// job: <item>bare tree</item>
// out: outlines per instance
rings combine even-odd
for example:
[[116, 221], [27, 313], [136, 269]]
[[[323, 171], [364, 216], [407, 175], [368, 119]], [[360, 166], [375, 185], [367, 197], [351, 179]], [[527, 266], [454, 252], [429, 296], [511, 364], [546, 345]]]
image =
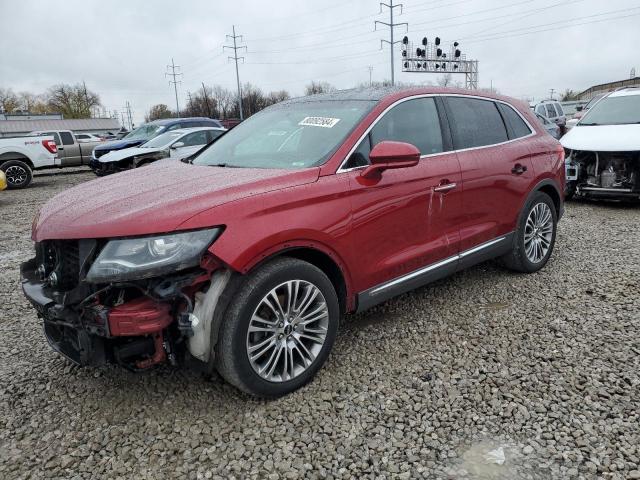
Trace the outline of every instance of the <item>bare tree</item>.
[[451, 86], [453, 82], [451, 73], [447, 73], [439, 78], [437, 81], [438, 86], [444, 87]]
[[305, 94], [310, 95], [322, 93], [327, 93], [331, 92], [336, 91], [335, 87], [329, 83], [325, 81], [313, 81], [305, 87]]
[[170, 118], [174, 116], [174, 113], [170, 110], [168, 106], [164, 104], [158, 104], [151, 107], [148, 113], [145, 117], [145, 121], [149, 122], [154, 120], [166, 118]]
[[19, 100], [17, 96], [12, 89], [8, 88], [0, 88], [0, 110], [5, 113], [11, 113], [19, 109], [20, 104]]
[[562, 93], [561, 97], [561, 101], [571, 101], [578, 100], [579, 96], [577, 92], [576, 92], [571, 89], [567, 89]]
[[99, 95], [87, 89], [81, 84], [72, 85], [62, 84], [51, 87], [46, 94], [48, 99], [47, 103], [52, 110], [61, 113], [67, 118], [90, 118], [92, 109], [101, 106]]

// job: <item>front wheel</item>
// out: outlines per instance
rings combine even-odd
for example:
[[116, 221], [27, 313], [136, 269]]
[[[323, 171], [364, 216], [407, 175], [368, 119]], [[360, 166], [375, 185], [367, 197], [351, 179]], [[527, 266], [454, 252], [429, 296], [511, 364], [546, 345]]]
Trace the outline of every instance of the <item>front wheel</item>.
[[32, 180], [32, 172], [30, 166], [19, 160], [10, 160], [1, 164], [0, 168], [5, 174], [7, 182], [7, 187], [10, 189], [17, 189], [24, 188], [29, 185]]
[[527, 202], [520, 217], [513, 242], [512, 250], [502, 258], [503, 264], [510, 269], [521, 272], [532, 273], [542, 269], [548, 261], [554, 248], [557, 228], [557, 214], [555, 206], [552, 200], [546, 193], [538, 191]]
[[291, 258], [279, 258], [261, 267], [249, 276], [231, 301], [222, 324], [216, 351], [216, 365], [219, 372], [229, 383], [250, 394], [261, 397], [278, 397], [297, 389], [310, 381], [325, 362], [333, 345], [338, 327], [340, 312], [337, 295], [331, 282], [321, 270], [306, 262]]

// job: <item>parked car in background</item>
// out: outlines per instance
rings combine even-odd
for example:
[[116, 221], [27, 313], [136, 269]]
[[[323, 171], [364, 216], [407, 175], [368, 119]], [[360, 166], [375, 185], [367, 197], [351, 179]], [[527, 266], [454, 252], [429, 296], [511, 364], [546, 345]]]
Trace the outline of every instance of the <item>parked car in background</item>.
[[543, 269], [553, 252], [557, 223], [563, 211], [564, 150], [517, 101], [488, 93], [426, 87], [401, 90], [375, 89], [351, 90], [288, 100], [260, 111], [199, 152], [188, 162], [160, 162], [153, 167], [107, 177], [62, 191], [41, 208], [32, 225], [36, 256], [22, 265], [22, 289], [43, 320], [44, 331], [52, 347], [78, 364], [93, 365], [114, 362], [139, 371], [163, 362], [196, 362], [205, 370], [217, 369], [228, 382], [253, 395], [268, 397], [280, 396], [307, 384], [327, 360], [343, 313], [357, 312], [482, 261], [497, 257], [512, 270], [529, 273]]
[[559, 102], [565, 115], [567, 122], [579, 111], [586, 105], [586, 101], [575, 100], [573, 101], [565, 101]]
[[561, 135], [560, 128], [559, 126], [542, 115], [535, 113], [536, 117], [544, 127], [549, 133], [551, 135], [556, 139], [560, 139]]
[[606, 95], [606, 93], [602, 93], [593, 97], [590, 101], [583, 106], [578, 106], [576, 112], [571, 119], [567, 121], [566, 127], [567, 131], [574, 127], [593, 105]]
[[92, 163], [92, 170], [99, 176], [148, 165], [159, 159], [168, 158], [179, 160], [188, 157], [223, 134], [226, 130], [222, 128], [206, 127], [179, 129], [164, 133], [139, 146], [121, 150], [112, 151]]
[[56, 144], [52, 136], [31, 135], [26, 137], [6, 138], [0, 138], [0, 169], [5, 175], [8, 188], [13, 189], [24, 188], [31, 183], [33, 170], [60, 166]]
[[1, 169], [0, 171], [0, 191], [1, 191], [7, 188], [7, 184], [6, 177], [3, 171]]
[[75, 137], [78, 142], [81, 143], [94, 143], [101, 142], [104, 140], [103, 139], [96, 135], [87, 133], [75, 133]]
[[566, 197], [574, 196], [640, 200], [640, 88], [626, 88], [608, 94], [596, 102], [570, 131], [560, 140], [566, 151]]
[[175, 118], [156, 120], [143, 125], [130, 132], [120, 140], [105, 142], [95, 148], [92, 154], [92, 159], [97, 160], [102, 156], [114, 150], [121, 150], [127, 148], [138, 146], [163, 133], [180, 128], [205, 127], [211, 127], [222, 128], [220, 121], [203, 117], [193, 117], [191, 118]]
[[241, 123], [241, 120], [238, 118], [232, 118], [230, 119], [224, 119], [220, 121], [223, 127], [229, 130], [233, 128]]
[[557, 124], [561, 129], [561, 133], [566, 124], [566, 117], [562, 108], [559, 102], [554, 100], [546, 100], [542, 102], [535, 105], [534, 110], [537, 114], [544, 116], [551, 121]]
[[60, 161], [59, 167], [68, 167], [73, 166], [88, 165], [91, 159], [91, 152], [96, 145], [103, 143], [98, 139], [92, 141], [86, 140], [82, 142], [78, 140], [76, 135], [71, 130], [49, 130], [45, 131], [37, 131], [31, 132], [31, 135], [44, 136], [52, 136], [57, 147], [57, 153]]

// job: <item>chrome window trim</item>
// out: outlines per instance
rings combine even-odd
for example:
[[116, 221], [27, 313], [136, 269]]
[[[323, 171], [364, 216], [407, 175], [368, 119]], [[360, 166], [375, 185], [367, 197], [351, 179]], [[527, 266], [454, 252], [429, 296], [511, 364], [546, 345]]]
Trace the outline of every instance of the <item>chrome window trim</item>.
[[483, 243], [457, 254], [411, 272], [373, 287], [370, 291], [370, 295], [374, 296], [392, 287], [405, 282], [426, 273], [478, 252], [503, 241], [508, 237], [504, 235]]
[[410, 100], [422, 98], [449, 97], [476, 98], [477, 99], [501, 103], [514, 110], [525, 123], [532, 133], [525, 136], [507, 140], [507, 141], [494, 144], [455, 150], [455, 149], [444, 152], [422, 155], [420, 159], [436, 156], [494, 147], [503, 145], [535, 136], [538, 132], [519, 111], [519, 110], [509, 103], [502, 100], [474, 95], [456, 94], [453, 93], [449, 94], [421, 94], [409, 96], [398, 100], [389, 106], [382, 112], [378, 116], [358, 139], [343, 160], [335, 174], [343, 173], [366, 168], [368, 165], [349, 168], [343, 168], [351, 156], [363, 140], [387, 112], [399, 104]]

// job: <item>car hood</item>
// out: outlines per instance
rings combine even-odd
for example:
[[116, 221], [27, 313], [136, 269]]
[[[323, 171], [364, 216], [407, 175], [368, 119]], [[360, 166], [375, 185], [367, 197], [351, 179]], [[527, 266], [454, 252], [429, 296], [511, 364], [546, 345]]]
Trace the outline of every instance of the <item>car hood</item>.
[[127, 140], [120, 140], [103, 143], [95, 147], [95, 151], [96, 150], [100, 151], [105, 150], [109, 151], [114, 150], [118, 150], [131, 147], [137, 146], [149, 140], [147, 139], [131, 139]]
[[138, 155], [145, 155], [159, 152], [163, 148], [150, 148], [132, 147], [118, 150], [114, 150], [100, 157], [98, 160], [101, 163], [106, 163], [118, 161], [131, 157]]
[[[235, 200], [318, 181], [320, 168], [313, 168], [301, 170], [253, 169], [199, 166], [177, 162], [160, 162], [145, 168], [132, 170], [90, 181], [59, 193], [43, 206], [34, 222], [32, 236], [35, 241], [54, 239], [104, 238], [161, 233], [173, 231], [190, 218], [203, 211]], [[221, 218], [218, 224], [223, 224], [226, 220]], [[200, 225], [204, 228], [214, 225]]]
[[561, 144], [566, 148], [574, 150], [599, 151], [633, 151], [640, 150], [640, 124], [632, 124], [628, 125], [574, 126], [561, 140]]

